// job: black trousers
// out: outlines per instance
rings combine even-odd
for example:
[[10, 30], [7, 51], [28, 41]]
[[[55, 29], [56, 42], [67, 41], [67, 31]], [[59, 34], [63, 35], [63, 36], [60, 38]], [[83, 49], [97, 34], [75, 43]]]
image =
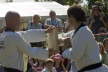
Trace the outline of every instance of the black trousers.
[[19, 70], [11, 68], [6, 68], [4, 67], [5, 72], [24, 72]]
[[77, 72], [82, 72], [87, 71], [98, 68], [102, 66], [102, 65], [101, 61], [100, 63], [93, 64], [83, 68]]

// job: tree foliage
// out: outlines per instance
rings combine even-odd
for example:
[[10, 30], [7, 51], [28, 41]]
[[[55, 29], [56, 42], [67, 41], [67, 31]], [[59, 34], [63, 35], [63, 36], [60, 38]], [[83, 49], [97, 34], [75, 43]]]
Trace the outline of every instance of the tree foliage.
[[[85, 0], [88, 1], [88, 9], [91, 9], [93, 5], [97, 4], [97, 5], [101, 6], [104, 12], [107, 13], [108, 13], [108, 0]], [[51, 1], [55, 1], [63, 5], [70, 5], [70, 6], [74, 4], [72, 3], [75, 3], [77, 1], [82, 1], [80, 0], [53, 0]]]
[[39, 0], [34, 0], [37, 1]]
[[88, 2], [88, 8], [91, 9], [92, 5], [96, 5], [100, 6], [104, 13], [107, 14], [108, 14], [108, 0], [87, 0]]
[[100, 4], [101, 5], [102, 0], [87, 0], [88, 2], [88, 7], [91, 8], [93, 4], [94, 5], [95, 5], [97, 1], [99, 5]]
[[55, 1], [63, 5], [71, 5], [76, 1], [74, 0], [52, 0]]

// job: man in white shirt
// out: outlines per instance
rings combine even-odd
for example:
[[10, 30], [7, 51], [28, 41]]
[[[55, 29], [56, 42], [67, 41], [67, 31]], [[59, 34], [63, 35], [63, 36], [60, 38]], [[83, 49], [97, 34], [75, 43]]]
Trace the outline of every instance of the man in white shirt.
[[[47, 50], [40, 48], [31, 48], [29, 44], [28, 45], [26, 41], [28, 41], [23, 39], [26, 38], [27, 38], [29, 37], [24, 35], [24, 37], [23, 34], [19, 35], [16, 31], [19, 30], [20, 24], [20, 15], [18, 13], [14, 12], [11, 12], [11, 11], [7, 13], [5, 17], [6, 22], [6, 26], [5, 31], [1, 34], [0, 39], [0, 63], [4, 68], [6, 72], [22, 72], [23, 70], [23, 53], [24, 53], [29, 56], [34, 58], [38, 58], [43, 60], [48, 58], [48, 50]], [[45, 35], [45, 32], [47, 32], [50, 30], [48, 29], [49, 30], [44, 31], [46, 30], [33, 30], [35, 34], [36, 33], [37, 35], [35, 37], [37, 38], [34, 38], [38, 40], [40, 39], [44, 39], [40, 37], [46, 36]], [[27, 34], [28, 32], [32, 32], [30, 31], [27, 32], [27, 33], [25, 32], [24, 34]], [[38, 35], [37, 33], [39, 33], [39, 35]], [[22, 38], [23, 36], [24, 38]]]

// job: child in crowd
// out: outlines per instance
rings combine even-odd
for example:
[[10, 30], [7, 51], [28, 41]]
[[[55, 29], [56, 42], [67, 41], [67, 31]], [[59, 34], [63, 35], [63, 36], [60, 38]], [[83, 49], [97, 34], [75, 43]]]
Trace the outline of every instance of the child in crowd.
[[55, 67], [57, 72], [67, 72], [67, 70], [64, 65], [64, 60], [62, 56], [63, 55], [61, 55], [58, 53], [54, 55], [53, 54], [52, 59], [54, 59], [54, 67]]
[[29, 72], [41, 72], [43, 70], [44, 66], [43, 65], [43, 61], [36, 59], [30, 58], [29, 63], [31, 67], [30, 66]]
[[106, 52], [108, 53], [108, 38], [106, 38], [105, 40], [104, 38], [103, 44]]
[[[108, 65], [108, 54], [105, 49], [105, 45], [106, 47], [105, 42], [101, 43], [102, 42], [99, 42], [100, 52], [102, 56], [102, 63]], [[106, 40], [105, 38], [104, 42]]]
[[104, 38], [103, 45], [105, 52], [105, 54], [103, 58], [104, 60], [104, 62], [107, 66], [108, 64], [108, 38], [106, 38], [105, 40]]
[[101, 55], [103, 55], [105, 51], [103, 44], [104, 43], [99, 42], [98, 43], [100, 50]]
[[54, 66], [54, 60], [50, 58], [48, 58], [45, 62], [45, 66], [43, 70], [41, 71], [44, 72], [57, 72]]

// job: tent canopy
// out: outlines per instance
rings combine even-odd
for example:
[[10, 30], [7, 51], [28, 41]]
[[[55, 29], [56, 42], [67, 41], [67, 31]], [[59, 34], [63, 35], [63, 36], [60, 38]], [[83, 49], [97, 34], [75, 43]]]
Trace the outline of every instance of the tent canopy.
[[67, 8], [60, 4], [56, 2], [15, 2], [11, 3], [0, 3], [0, 17], [5, 17], [5, 14], [9, 11], [15, 11], [19, 13], [22, 17], [27, 17], [32, 16], [36, 14], [40, 15], [41, 16], [48, 16], [50, 11], [53, 10], [55, 11], [57, 15], [61, 16], [62, 15], [66, 15], [67, 13]]

